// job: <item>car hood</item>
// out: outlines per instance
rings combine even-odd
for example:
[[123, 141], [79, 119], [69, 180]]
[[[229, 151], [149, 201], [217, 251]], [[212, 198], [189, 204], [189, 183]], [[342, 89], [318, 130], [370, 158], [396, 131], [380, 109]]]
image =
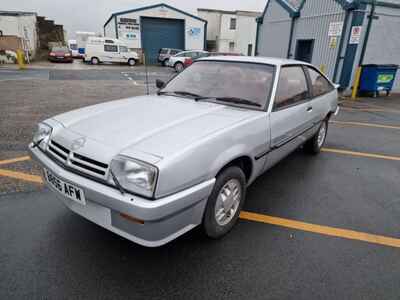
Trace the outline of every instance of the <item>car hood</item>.
[[260, 112], [206, 102], [197, 102], [193, 100], [168, 96], [155, 96], [144, 96], [115, 101], [88, 107], [56, 116], [54, 119], [64, 125], [69, 132], [84, 136], [100, 145], [105, 145], [108, 149], [112, 148], [117, 154], [133, 150], [150, 154], [162, 158], [180, 151], [192, 144], [220, 130], [224, 129]]

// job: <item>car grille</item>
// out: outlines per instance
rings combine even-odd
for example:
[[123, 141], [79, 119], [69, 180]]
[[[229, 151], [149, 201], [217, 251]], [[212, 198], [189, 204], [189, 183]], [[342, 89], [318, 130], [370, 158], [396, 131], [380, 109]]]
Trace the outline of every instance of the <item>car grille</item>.
[[52, 156], [63, 164], [69, 167], [76, 169], [81, 172], [104, 179], [106, 175], [108, 168], [108, 164], [103, 163], [83, 155], [77, 153], [72, 151], [60, 144], [52, 140], [51, 140], [48, 146], [48, 151]]

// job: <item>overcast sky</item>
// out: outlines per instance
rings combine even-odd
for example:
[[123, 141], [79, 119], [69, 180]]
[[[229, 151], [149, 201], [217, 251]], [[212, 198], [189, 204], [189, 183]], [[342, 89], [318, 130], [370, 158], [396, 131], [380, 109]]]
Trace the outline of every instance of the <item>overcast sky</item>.
[[1, 10], [16, 10], [37, 12], [40, 15], [46, 16], [49, 19], [53, 19], [57, 24], [62, 24], [67, 31], [69, 38], [73, 37], [75, 31], [93, 31], [97, 33], [103, 33], [102, 29], [105, 22], [112, 13], [129, 9], [137, 8], [162, 2], [193, 14], [197, 14], [197, 8], [207, 8], [231, 10], [243, 10], [262, 11], [267, 0], [170, 0], [163, 1], [141, 0], [67, 0], [63, 1], [57, 0], [1, 0]]

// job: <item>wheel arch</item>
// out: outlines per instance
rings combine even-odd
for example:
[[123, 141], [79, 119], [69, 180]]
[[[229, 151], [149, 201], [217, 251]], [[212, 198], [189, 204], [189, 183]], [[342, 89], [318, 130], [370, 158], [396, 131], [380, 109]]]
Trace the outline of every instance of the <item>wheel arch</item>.
[[253, 172], [253, 162], [251, 158], [248, 156], [244, 155], [236, 158], [225, 164], [218, 172], [216, 176], [220, 174], [225, 170], [230, 167], [235, 166], [239, 167], [243, 172], [245, 174], [246, 182], [249, 182]]

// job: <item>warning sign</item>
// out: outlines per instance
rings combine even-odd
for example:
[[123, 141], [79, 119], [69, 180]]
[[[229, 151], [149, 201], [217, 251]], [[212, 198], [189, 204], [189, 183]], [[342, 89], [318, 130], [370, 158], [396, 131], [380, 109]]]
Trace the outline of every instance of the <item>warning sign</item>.
[[338, 37], [336, 36], [332, 36], [331, 38], [330, 36], [329, 44], [329, 48], [331, 49], [335, 49], [337, 47]]
[[359, 44], [361, 36], [362, 26], [353, 26], [351, 30], [351, 34], [349, 44]]

